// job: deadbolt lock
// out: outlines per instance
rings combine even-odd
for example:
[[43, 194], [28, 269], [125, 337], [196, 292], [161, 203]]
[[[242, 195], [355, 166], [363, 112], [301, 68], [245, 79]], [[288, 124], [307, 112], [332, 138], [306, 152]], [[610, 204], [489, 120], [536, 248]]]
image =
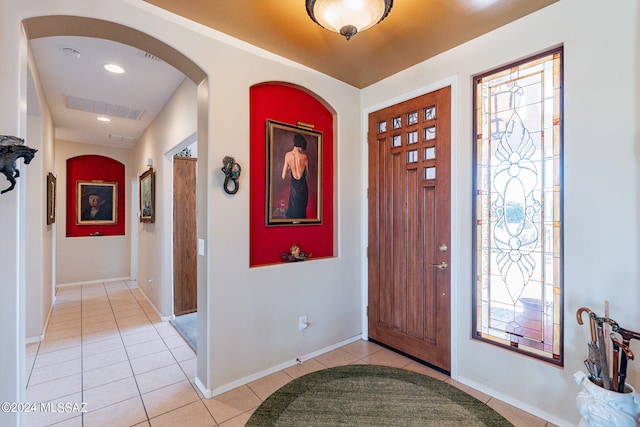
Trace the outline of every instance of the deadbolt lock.
[[448, 249], [447, 245], [446, 244], [442, 244], [439, 246], [439, 250], [442, 252], [446, 252]]

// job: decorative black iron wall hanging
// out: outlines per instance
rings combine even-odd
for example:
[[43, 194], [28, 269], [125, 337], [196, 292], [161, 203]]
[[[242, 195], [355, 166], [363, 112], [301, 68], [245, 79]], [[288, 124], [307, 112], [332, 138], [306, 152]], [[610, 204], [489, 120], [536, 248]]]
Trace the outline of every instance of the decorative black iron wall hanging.
[[14, 189], [16, 183], [16, 179], [20, 176], [19, 170], [16, 167], [16, 162], [18, 158], [23, 158], [24, 164], [29, 164], [35, 155], [37, 150], [24, 145], [24, 139], [13, 136], [4, 135], [0, 135], [0, 172], [5, 175], [6, 179], [10, 182], [10, 186], [0, 192], [0, 194], [3, 194]]
[[[223, 165], [221, 169], [225, 176], [224, 187], [224, 191], [229, 194], [234, 194], [238, 192], [239, 186], [239, 177], [241, 172], [241, 168], [239, 164], [235, 162], [234, 158], [230, 156], [225, 156], [222, 161]], [[234, 183], [233, 188], [229, 188], [230, 181]]]

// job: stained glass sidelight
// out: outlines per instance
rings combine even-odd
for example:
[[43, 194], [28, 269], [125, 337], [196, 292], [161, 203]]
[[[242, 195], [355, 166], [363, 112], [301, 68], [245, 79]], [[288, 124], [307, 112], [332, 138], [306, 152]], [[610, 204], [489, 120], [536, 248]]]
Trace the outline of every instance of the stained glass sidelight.
[[473, 337], [559, 364], [563, 364], [562, 251], [562, 48], [551, 52], [475, 77], [474, 118], [475, 141], [474, 154], [475, 187], [474, 194], [474, 281]]

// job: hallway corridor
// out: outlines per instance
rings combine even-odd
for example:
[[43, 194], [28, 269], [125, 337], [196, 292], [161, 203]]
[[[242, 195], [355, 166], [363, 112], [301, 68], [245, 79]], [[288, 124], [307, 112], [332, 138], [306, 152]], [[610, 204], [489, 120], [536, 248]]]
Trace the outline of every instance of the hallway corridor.
[[187, 424], [192, 426], [217, 425], [201, 400], [201, 396], [193, 383], [196, 366], [195, 354], [169, 322], [161, 322], [138, 289], [123, 281], [104, 283], [59, 289], [44, 341], [27, 345], [27, 402], [57, 402], [79, 404], [75, 409], [82, 409], [81, 402], [87, 402], [84, 412], [27, 413], [27, 426], [149, 426], [149, 419], [153, 419], [153, 426], [176, 425], [174, 416], [184, 421], [194, 419]]

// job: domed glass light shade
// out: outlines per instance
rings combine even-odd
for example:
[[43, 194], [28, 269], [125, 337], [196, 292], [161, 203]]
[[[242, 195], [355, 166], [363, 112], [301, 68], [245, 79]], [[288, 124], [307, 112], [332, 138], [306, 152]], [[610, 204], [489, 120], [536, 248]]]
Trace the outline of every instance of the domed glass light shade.
[[389, 12], [392, 6], [393, 0], [306, 0], [306, 5], [307, 11], [312, 20], [328, 30], [342, 34], [348, 40], [354, 35], [375, 25], [384, 19]]

